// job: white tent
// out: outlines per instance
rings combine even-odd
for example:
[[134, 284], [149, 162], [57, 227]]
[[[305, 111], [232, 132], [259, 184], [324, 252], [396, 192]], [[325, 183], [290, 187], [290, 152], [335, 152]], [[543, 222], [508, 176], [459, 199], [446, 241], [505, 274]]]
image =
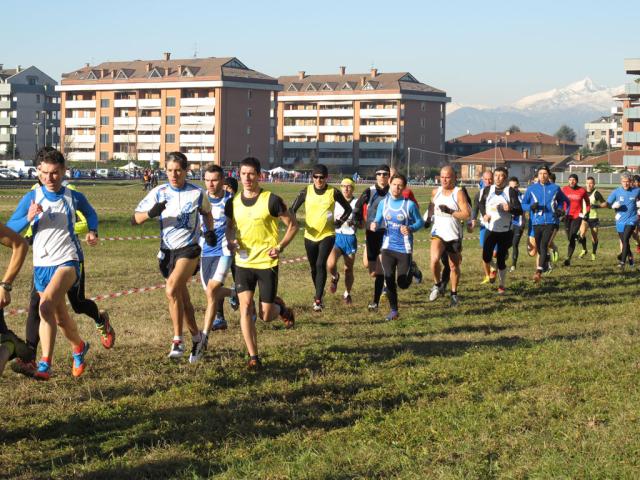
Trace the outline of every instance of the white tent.
[[282, 167], [277, 167], [268, 171], [271, 174], [293, 174], [296, 172], [292, 171], [289, 171], [285, 169]]
[[131, 171], [135, 169], [138, 169], [143, 168], [137, 165], [133, 162], [130, 162], [125, 165], [118, 168], [121, 170]]

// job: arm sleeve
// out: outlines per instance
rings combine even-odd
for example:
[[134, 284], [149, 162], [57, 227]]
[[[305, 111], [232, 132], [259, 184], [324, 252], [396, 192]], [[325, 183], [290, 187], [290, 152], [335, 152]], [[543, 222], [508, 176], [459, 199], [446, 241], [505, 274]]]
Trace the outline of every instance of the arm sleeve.
[[470, 206], [472, 205], [472, 201], [470, 196], [465, 186], [460, 187], [466, 198], [467, 202]]
[[379, 227], [382, 222], [383, 222], [384, 202], [379, 202], [377, 207], [376, 214], [374, 222], [378, 224]]
[[294, 214], [295, 214], [304, 203], [306, 199], [307, 188], [306, 187], [302, 189], [294, 200], [290, 208]]
[[136, 207], [135, 212], [143, 213], [148, 211], [158, 202], [157, 195], [157, 191], [158, 190], [154, 189], [147, 194], [140, 202]]
[[233, 219], [233, 199], [231, 199], [225, 203], [224, 212], [225, 216], [229, 219]]
[[589, 196], [585, 190], [583, 195], [583, 199], [585, 203], [586, 209], [585, 213], [586, 213], [590, 212], [591, 208], [590, 199], [589, 201]]
[[523, 214], [522, 206], [519, 197], [518, 199], [518, 194], [513, 188], [509, 188], [509, 205], [510, 213], [515, 216], [518, 216]]
[[199, 205], [200, 212], [205, 213], [205, 214], [211, 212], [212, 209], [210, 201], [207, 193], [203, 191], [200, 198], [200, 207]]
[[521, 204], [523, 211], [530, 211], [531, 207], [532, 204], [535, 203], [530, 190], [528, 187], [524, 194], [522, 199]]
[[352, 212], [352, 208], [349, 202], [345, 198], [341, 192], [334, 188], [334, 200], [342, 206], [344, 210], [343, 214], [339, 220], [343, 223], [347, 221]]
[[607, 202], [610, 206], [611, 205], [616, 202], [616, 190], [614, 190], [609, 196], [607, 200]]
[[409, 210], [411, 217], [412, 223], [408, 226], [413, 233], [421, 229], [424, 225], [424, 221], [421, 216], [417, 204], [411, 201]]
[[599, 205], [603, 203], [606, 201], [599, 191], [597, 191], [595, 195], [595, 199], [597, 204], [591, 205], [591, 208], [598, 208], [601, 206]]
[[35, 199], [34, 191], [32, 190], [23, 196], [16, 209], [6, 224], [6, 226], [15, 232], [19, 233], [29, 226], [29, 222], [27, 218], [28, 211], [32, 201]]
[[287, 207], [282, 198], [272, 193], [271, 193], [269, 198], [268, 205], [269, 211], [272, 217], [278, 217], [282, 215], [287, 211]]
[[94, 208], [90, 204], [86, 198], [83, 194], [77, 191], [72, 191], [73, 196], [78, 210], [86, 217], [88, 227], [90, 231], [98, 231], [98, 216]]
[[478, 210], [483, 217], [486, 213], [486, 198], [488, 190], [487, 191], [488, 187], [485, 187], [479, 194], [479, 195], [478, 199], [476, 203], [476, 207], [474, 207], [474, 211], [476, 212], [473, 216], [474, 220], [475, 219], [477, 215]]
[[358, 221], [362, 220], [362, 216], [363, 206], [368, 203], [370, 196], [371, 191], [368, 187], [359, 197], [353, 210], [354, 215], [354, 219]]
[[480, 192], [479, 192], [475, 195], [474, 200], [475, 200], [472, 209], [471, 219], [473, 220], [477, 219], [479, 211]]
[[559, 189], [558, 192], [557, 200], [559, 205], [563, 205], [567, 211], [570, 207], [570, 201], [569, 199], [562, 190], [563, 189]]

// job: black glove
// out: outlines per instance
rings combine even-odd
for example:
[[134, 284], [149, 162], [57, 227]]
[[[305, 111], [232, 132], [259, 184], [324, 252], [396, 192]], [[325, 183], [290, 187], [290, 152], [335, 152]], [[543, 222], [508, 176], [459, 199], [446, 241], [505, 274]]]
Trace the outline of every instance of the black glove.
[[149, 217], [150, 218], [154, 218], [160, 216], [163, 211], [165, 210], [167, 201], [165, 200], [166, 201], [159, 202], [154, 205], [147, 213]]
[[424, 227], [425, 229], [429, 229], [430, 228], [432, 223], [431, 218], [430, 218], [424, 222]]
[[538, 202], [533, 202], [535, 203], [532, 203], [530, 208], [531, 212], [535, 212], [539, 210], [540, 207], [539, 206]]
[[209, 230], [204, 233], [204, 237], [205, 241], [208, 245], [212, 247], [216, 245], [217, 241], [217, 236], [215, 231], [213, 230]]
[[556, 209], [555, 213], [558, 218], [558, 219], [562, 219], [565, 215], [566, 212], [564, 210], [560, 209]]
[[446, 214], [453, 214], [455, 211], [451, 208], [446, 205], [443, 204], [438, 207], [440, 210], [442, 212]]
[[341, 228], [344, 222], [343, 223], [340, 219], [336, 219], [334, 222], [334, 227], [337, 229]]

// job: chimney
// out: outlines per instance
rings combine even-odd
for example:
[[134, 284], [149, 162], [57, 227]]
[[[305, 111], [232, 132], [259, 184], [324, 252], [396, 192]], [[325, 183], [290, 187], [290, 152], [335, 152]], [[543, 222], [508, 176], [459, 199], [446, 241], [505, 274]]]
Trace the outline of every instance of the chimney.
[[372, 78], [376, 78], [378, 72], [377, 68], [371, 68], [370, 75]]
[[108, 75], [108, 69], [103, 69], [105, 68], [101, 69], [101, 78], [106, 78]]
[[163, 55], [165, 61], [169, 61], [170, 59], [171, 53], [169, 52], [164, 52]]
[[164, 70], [164, 74], [165, 76], [169, 76], [171, 72], [169, 67], [165, 67]]
[[528, 159], [529, 157], [529, 153], [528, 149], [524, 149], [522, 152], [523, 156], [523, 159]]
[[[86, 62], [88, 63], [85, 63], [85, 68], [89, 68], [90, 67], [90, 63]], [[17, 67], [20, 68], [20, 66]]]
[[111, 70], [110, 75], [112, 79], [115, 79], [116, 75], [116, 70]]
[[299, 71], [298, 74], [298, 79], [300, 80], [304, 80], [306, 71]]
[[181, 77], [183, 73], [183, 65], [178, 65], [178, 73]]
[[146, 66], [146, 71], [149, 72], [151, 71], [152, 67], [152, 63], [147, 63]]
[[366, 76], [362, 76], [361, 79], [361, 86], [364, 87], [364, 85], [365, 85], [367, 81], [367, 77]]
[[339, 69], [340, 75], [343, 76], [345, 75], [346, 67], [344, 66], [340, 66]]

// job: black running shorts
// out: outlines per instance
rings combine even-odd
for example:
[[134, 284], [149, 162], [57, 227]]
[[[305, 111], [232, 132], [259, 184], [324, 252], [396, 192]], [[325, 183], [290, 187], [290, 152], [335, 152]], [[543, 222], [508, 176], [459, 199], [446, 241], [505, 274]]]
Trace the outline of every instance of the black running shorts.
[[366, 246], [367, 250], [367, 259], [370, 263], [376, 261], [380, 253], [382, 246], [384, 234], [384, 230], [379, 230], [375, 232], [368, 230], [365, 233]]
[[[173, 250], [165, 249], [161, 249], [158, 255], [160, 272], [165, 279], [169, 278], [175, 267], [177, 260], [182, 258], [195, 259], [199, 257], [201, 253], [201, 247], [198, 245], [192, 245]], [[193, 273], [193, 274], [197, 273], [199, 266], [199, 261]]]
[[273, 303], [277, 294], [278, 280], [278, 266], [265, 269], [258, 269], [241, 267], [236, 265], [235, 269], [235, 281], [237, 293], [248, 291], [255, 292], [256, 286], [259, 290], [260, 303]]

